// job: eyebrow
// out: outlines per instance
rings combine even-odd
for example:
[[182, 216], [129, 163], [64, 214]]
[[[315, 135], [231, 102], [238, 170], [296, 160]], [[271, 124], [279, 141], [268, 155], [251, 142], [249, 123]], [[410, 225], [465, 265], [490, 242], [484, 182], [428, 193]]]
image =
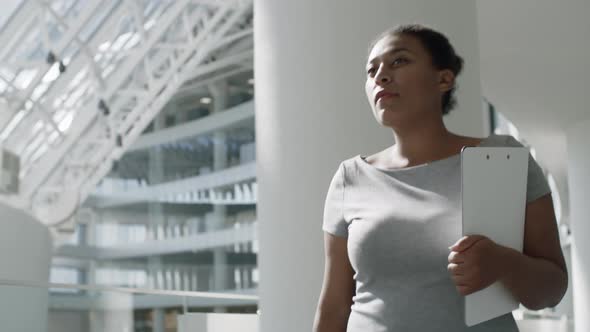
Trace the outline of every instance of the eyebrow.
[[[411, 53], [411, 52], [409, 49], [405, 48], [401, 47], [403, 48], [399, 48], [393, 49], [384, 53], [383, 55], [390, 55], [404, 51]], [[367, 66], [375, 62], [376, 58], [374, 58], [369, 61], [368, 60]]]

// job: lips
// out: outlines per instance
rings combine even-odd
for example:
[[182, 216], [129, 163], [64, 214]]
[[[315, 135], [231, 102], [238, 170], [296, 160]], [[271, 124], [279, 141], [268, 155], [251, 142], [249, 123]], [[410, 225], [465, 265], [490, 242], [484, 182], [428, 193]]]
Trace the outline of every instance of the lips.
[[375, 96], [375, 98], [374, 102], [376, 103], [381, 97], [388, 96], [399, 96], [399, 94], [393, 92], [389, 92], [384, 90], [380, 90]]

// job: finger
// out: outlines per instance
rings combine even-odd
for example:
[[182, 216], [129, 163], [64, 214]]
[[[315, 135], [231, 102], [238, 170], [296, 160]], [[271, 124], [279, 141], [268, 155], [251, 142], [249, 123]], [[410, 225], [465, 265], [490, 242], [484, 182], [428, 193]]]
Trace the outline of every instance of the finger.
[[457, 275], [452, 275], [451, 278], [456, 286], [463, 286], [467, 287], [469, 284], [469, 280], [465, 276]]
[[462, 276], [464, 271], [463, 270], [461, 266], [462, 265], [452, 263], [450, 264], [448, 264], [447, 270], [454, 276]]
[[464, 251], [468, 249], [476, 243], [486, 237], [479, 235], [471, 235], [469, 236], [465, 236], [463, 237], [459, 240], [453, 246], [449, 247], [451, 250], [460, 252]]
[[463, 241], [467, 240], [468, 237], [467, 236], [463, 236], [452, 245], [448, 248], [452, 250], [455, 248]]
[[465, 286], [458, 286], [460, 285], [456, 286], [457, 291], [463, 296], [465, 296], [471, 294], [472, 292], [470, 288], [471, 287]]
[[460, 253], [452, 250], [448, 257], [448, 262], [450, 263], [454, 263], [459, 264], [464, 263], [465, 260], [463, 255]]
[[460, 252], [465, 250], [472, 246], [474, 243], [481, 239], [481, 236], [477, 235], [471, 235], [467, 236], [464, 236], [458, 240], [455, 244], [448, 248], [452, 249], [451, 250]]

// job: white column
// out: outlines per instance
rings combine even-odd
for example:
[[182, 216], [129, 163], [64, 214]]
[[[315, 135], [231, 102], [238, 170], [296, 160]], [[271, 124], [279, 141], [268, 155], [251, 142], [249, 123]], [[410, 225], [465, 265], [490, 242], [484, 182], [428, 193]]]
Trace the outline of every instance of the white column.
[[258, 205], [260, 288], [261, 332], [310, 331], [322, 282], [324, 258], [322, 222], [323, 206], [328, 185], [340, 161], [362, 153], [375, 153], [393, 143], [391, 130], [380, 126], [374, 118], [364, 93], [366, 54], [369, 42], [380, 32], [398, 23], [422, 22], [433, 26], [446, 34], [465, 61], [465, 70], [459, 78], [458, 107], [445, 122], [452, 131], [480, 137], [484, 134], [478, 66], [479, 62], [475, 2], [454, 0], [444, 1], [408, 0], [404, 1], [380, 0], [371, 1], [315, 0], [282, 1], [272, 0], [254, 0], [255, 60]]
[[156, 308], [155, 310], [154, 308], [153, 325], [153, 330], [159, 332], [164, 332], [165, 330], [165, 315], [164, 310], [160, 308]]
[[570, 220], [572, 240], [571, 247], [571, 256], [572, 270], [570, 271], [572, 282], [568, 287], [573, 287], [574, 323], [575, 332], [590, 331], [590, 318], [588, 314], [590, 310], [590, 243], [588, 239], [590, 232], [590, 206], [587, 201], [590, 196], [590, 149], [587, 144], [590, 140], [590, 119], [579, 123], [567, 131], [568, 179], [570, 203]]
[[[53, 250], [51, 237], [48, 228], [25, 212], [0, 204], [0, 216], [2, 216], [2, 229], [0, 233], [0, 280], [5, 280], [40, 283], [49, 282], [51, 254]], [[20, 287], [0, 285], [0, 330], [5, 331], [25, 332], [30, 331], [46, 331], [49, 306], [48, 289], [29, 287]]]
[[111, 292], [102, 292], [93, 297], [93, 302], [96, 306], [90, 311], [89, 318], [89, 330], [92, 332], [117, 331], [132, 331], [134, 323], [133, 322], [133, 295], [131, 294]]
[[[148, 286], [154, 289], [163, 289], [170, 290], [170, 286], [166, 284], [166, 277], [163, 273], [163, 278], [159, 279], [160, 272], [164, 271], [162, 264], [162, 260], [160, 256], [149, 256], [148, 259], [148, 276], [152, 276], [154, 281], [154, 285], [150, 285]], [[161, 308], [154, 308], [153, 316], [153, 332], [164, 332], [165, 328], [164, 315], [164, 310]]]
[[[163, 182], [165, 173], [164, 170], [164, 156], [161, 147], [152, 147], [149, 151], [149, 184], [152, 185]], [[148, 206], [148, 214], [149, 226], [155, 227], [156, 238], [163, 239], [158, 237], [158, 226], [160, 226], [165, 230], [166, 223], [163, 208], [163, 204], [156, 202], [151, 202]], [[163, 332], [165, 328], [164, 319], [164, 310], [161, 308], [154, 308], [154, 315], [153, 330], [156, 332]], [[148, 268], [151, 275], [157, 275], [164, 270], [162, 264], [161, 256], [155, 257], [148, 257]], [[162, 112], [154, 119], [154, 132], [165, 128], [165, 121], [166, 113]], [[160, 284], [156, 283], [155, 288], [165, 289], [169, 290], [171, 286], [167, 281], [165, 273], [162, 273], [163, 277]]]
[[[228, 275], [227, 256], [226, 249], [222, 247], [213, 249], [213, 291], [223, 291], [228, 289]], [[220, 130], [213, 133], [213, 171], [218, 171], [226, 168], [228, 163], [227, 152], [226, 133]], [[213, 98], [213, 113], [223, 112], [227, 107], [228, 101], [228, 88], [225, 80], [208, 86]], [[214, 205], [212, 213], [206, 217], [207, 227], [208, 231], [213, 231], [223, 229], [226, 217], [227, 206], [223, 205]], [[216, 313], [223, 313], [227, 311], [225, 307], [216, 307], [212, 310]]]

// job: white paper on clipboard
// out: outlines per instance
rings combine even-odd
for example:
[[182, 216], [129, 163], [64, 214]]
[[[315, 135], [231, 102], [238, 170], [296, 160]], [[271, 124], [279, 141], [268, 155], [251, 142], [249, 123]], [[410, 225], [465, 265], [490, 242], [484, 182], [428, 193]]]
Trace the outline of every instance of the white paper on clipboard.
[[[462, 235], [484, 235], [500, 245], [512, 248], [520, 252], [523, 248], [526, 201], [526, 196], [529, 150], [525, 147], [464, 147], [461, 152], [462, 228]], [[465, 296], [464, 303], [465, 322], [467, 326], [472, 326], [510, 312], [518, 308], [519, 303], [499, 281], [486, 288], [474, 293]]]

